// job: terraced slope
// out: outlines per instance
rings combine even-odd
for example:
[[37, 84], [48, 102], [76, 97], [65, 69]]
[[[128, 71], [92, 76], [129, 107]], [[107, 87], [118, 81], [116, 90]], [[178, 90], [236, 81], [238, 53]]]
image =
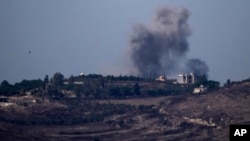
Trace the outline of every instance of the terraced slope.
[[[132, 106], [131, 110], [122, 110], [126, 112], [119, 112], [119, 109], [114, 108], [116, 112], [112, 114], [108, 114], [101, 120], [95, 122], [91, 122], [73, 125], [18, 125], [4, 121], [0, 121], [0, 139], [4, 141], [26, 140], [51, 141], [105, 141], [115, 140], [124, 141], [174, 141], [178, 140], [197, 141], [229, 141], [229, 124], [250, 124], [250, 83], [246, 82], [247, 83], [235, 84], [228, 88], [222, 88], [221, 90], [201, 95], [185, 95], [162, 97], [162, 99], [157, 98], [157, 99], [152, 98], [152, 103], [149, 98], [148, 100], [143, 99], [119, 100], [118, 102], [115, 100], [110, 100], [106, 103], [121, 104], [129, 104]], [[73, 110], [70, 112], [66, 109], [71, 107], [62, 101], [61, 106], [58, 100], [56, 104], [44, 104], [22, 107], [21, 111], [16, 110], [15, 107], [2, 109], [0, 113], [1, 117], [10, 118], [22, 119], [26, 115], [27, 120], [32, 118], [32, 117], [41, 119], [50, 116], [54, 113], [64, 116], [79, 116], [87, 115], [81, 113], [77, 110]], [[105, 103], [105, 101], [91, 101], [94, 103]], [[154, 104], [154, 106], [147, 106], [150, 104]], [[96, 112], [101, 113], [101, 111]]]

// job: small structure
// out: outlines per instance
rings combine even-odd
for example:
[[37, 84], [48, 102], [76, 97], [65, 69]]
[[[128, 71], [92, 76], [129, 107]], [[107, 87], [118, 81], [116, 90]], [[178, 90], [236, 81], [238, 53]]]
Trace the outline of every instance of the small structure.
[[178, 77], [178, 83], [181, 84], [194, 84], [196, 80], [196, 78], [194, 74], [195, 73], [192, 73], [188, 74], [179, 74]]
[[193, 93], [196, 94], [205, 93], [207, 90], [207, 88], [202, 85], [199, 86], [201, 87], [198, 87], [194, 88], [194, 89]]
[[73, 84], [78, 85], [83, 85], [85, 83], [81, 81], [74, 81]]
[[0, 96], [0, 102], [8, 102], [8, 100], [9, 98], [5, 96]]
[[166, 77], [161, 75], [161, 76], [156, 79], [158, 81], [162, 81], [163, 82], [167, 80], [167, 78]]

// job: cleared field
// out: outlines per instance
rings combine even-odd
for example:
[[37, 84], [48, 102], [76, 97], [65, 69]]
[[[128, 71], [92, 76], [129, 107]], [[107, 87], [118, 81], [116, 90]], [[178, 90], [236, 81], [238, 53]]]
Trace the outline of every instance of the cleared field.
[[130, 99], [116, 100], [118, 99], [110, 100], [97, 100], [96, 102], [100, 103], [101, 104], [107, 103], [118, 104], [125, 104], [137, 106], [142, 105], [148, 106], [149, 105], [153, 105], [157, 106], [158, 105], [162, 102], [164, 102], [167, 97], [168, 96], [162, 96], [164, 97], [143, 98], [134, 99]]

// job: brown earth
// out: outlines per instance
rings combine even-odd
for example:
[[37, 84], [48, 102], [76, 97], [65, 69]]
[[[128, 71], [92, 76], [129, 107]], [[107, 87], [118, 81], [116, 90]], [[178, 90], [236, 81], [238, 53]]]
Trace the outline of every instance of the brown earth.
[[[229, 124], [250, 124], [250, 82], [240, 84], [235, 84], [229, 88], [223, 88], [217, 91], [200, 95], [183, 95], [163, 97], [140, 99], [112, 100], [105, 100], [93, 101], [101, 103], [127, 104], [136, 106], [143, 105], [154, 105], [151, 109], [122, 113], [108, 116], [102, 121], [70, 126], [64, 125], [49, 126], [35, 125], [17, 125], [0, 121], [0, 140], [7, 141], [23, 140], [50, 141], [108, 141], [112, 140], [117, 141], [171, 141], [181, 140], [192, 141], [229, 141]], [[35, 106], [41, 111], [46, 111], [47, 108], [53, 109], [55, 105], [46, 103], [48, 104], [41, 106]], [[17, 110], [16, 114], [21, 117], [25, 110], [29, 113], [28, 108], [20, 108], [20, 106], [15, 106], [22, 109], [19, 114]], [[1, 114], [8, 112], [8, 107], [1, 107]], [[57, 103], [57, 108], [59, 107], [68, 108], [64, 104]], [[15, 110], [14, 106], [11, 110]]]

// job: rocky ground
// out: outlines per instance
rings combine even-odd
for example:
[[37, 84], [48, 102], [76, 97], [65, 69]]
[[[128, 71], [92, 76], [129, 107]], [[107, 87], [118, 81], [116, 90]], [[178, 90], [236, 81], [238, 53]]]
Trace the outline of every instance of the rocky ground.
[[[65, 124], [60, 125], [58, 124], [45, 125], [39, 124], [17, 124], [8, 121], [19, 119], [31, 120], [33, 118], [46, 118], [54, 113], [63, 116], [74, 116], [78, 114], [82, 116], [87, 114], [82, 114], [74, 110], [65, 114], [69, 106], [66, 102], [42, 100], [38, 98], [36, 102], [27, 105], [17, 104], [0, 107], [0, 139], [4, 141], [26, 140], [47, 141], [86, 141], [108, 141], [112, 140], [127, 141], [174, 141], [178, 140], [197, 141], [229, 141], [229, 124], [250, 124], [250, 83], [235, 84], [229, 87], [213, 92], [200, 95], [183, 95], [146, 99], [115, 100], [103, 101], [92, 101], [92, 103], [108, 103], [132, 105], [134, 109], [128, 110], [125, 112], [115, 112], [106, 116], [102, 119], [94, 122], [88, 122], [80, 124], [69, 125]], [[144, 104], [147, 106], [139, 106]]]

